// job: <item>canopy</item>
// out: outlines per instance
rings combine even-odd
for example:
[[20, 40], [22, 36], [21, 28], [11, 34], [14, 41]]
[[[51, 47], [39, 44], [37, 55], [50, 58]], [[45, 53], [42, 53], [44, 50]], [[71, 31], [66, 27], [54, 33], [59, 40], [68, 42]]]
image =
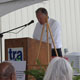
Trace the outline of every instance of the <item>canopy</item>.
[[10, 1], [14, 1], [12, 0], [0, 0], [0, 4]]
[[0, 17], [8, 13], [21, 8], [34, 4], [44, 1], [47, 1], [45, 0], [0, 0]]

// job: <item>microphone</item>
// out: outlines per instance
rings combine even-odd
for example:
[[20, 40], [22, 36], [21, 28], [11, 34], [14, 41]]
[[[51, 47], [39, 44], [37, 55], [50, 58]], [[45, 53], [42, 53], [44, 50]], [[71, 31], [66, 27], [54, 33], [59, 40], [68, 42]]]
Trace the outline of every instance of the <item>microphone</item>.
[[[4, 33], [7, 33], [14, 30], [24, 27], [25, 25], [25, 27], [35, 22], [33, 21], [35, 20], [31, 20], [29, 23], [16, 28], [14, 28], [10, 30], [0, 33], [0, 37], [2, 37]], [[22, 29], [19, 31], [20, 32]], [[25, 28], [23, 28], [23, 29], [24, 29]]]
[[32, 20], [26, 25], [29, 25], [35, 22], [33, 21], [35, 20]]

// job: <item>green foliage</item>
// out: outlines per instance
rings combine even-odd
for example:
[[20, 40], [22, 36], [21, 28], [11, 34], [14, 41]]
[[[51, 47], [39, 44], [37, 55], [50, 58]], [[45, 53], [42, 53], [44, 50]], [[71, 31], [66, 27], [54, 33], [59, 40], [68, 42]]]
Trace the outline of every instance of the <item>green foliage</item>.
[[37, 58], [36, 63], [37, 61], [37, 66], [39, 66], [39, 68], [33, 69], [35, 68], [25, 71], [25, 74], [33, 76], [36, 80], [43, 80], [43, 79], [45, 72], [46, 65], [43, 66], [43, 64], [42, 66], [40, 62]]
[[73, 80], [80, 80], [80, 75], [76, 76], [73, 76]]
[[[72, 60], [71, 65], [73, 69], [73, 72], [75, 70], [79, 73], [80, 73], [79, 69], [75, 68], [73, 68], [74, 60], [73, 62]], [[80, 80], [80, 75], [75, 75], [77, 76], [73, 76], [73, 80]]]

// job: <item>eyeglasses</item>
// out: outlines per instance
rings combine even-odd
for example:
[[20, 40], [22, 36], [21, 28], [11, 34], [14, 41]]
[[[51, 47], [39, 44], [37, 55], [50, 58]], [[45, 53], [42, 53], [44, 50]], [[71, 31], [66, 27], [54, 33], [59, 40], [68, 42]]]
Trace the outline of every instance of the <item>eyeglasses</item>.
[[10, 76], [6, 76], [0, 75], [0, 80], [11, 80], [11, 77]]
[[10, 78], [4, 77], [0, 77], [0, 80], [10, 80]]

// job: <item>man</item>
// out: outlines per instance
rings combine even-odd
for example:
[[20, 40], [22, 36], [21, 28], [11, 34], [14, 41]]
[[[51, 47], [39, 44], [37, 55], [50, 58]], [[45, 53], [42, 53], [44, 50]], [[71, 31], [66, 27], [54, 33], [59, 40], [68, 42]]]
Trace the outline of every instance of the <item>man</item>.
[[[55, 43], [57, 50], [59, 56], [62, 56], [62, 52], [61, 49], [62, 45], [61, 38], [61, 26], [60, 25], [56, 20], [49, 18], [47, 10], [44, 8], [40, 8], [36, 10], [36, 16], [39, 22], [37, 23], [33, 34], [33, 38], [39, 40], [40, 40], [42, 29], [43, 25], [47, 26], [46, 25], [47, 21], [46, 19], [48, 19], [48, 21], [51, 31], [52, 32]], [[52, 39], [49, 32], [48, 31], [49, 37], [48, 35], [49, 43], [51, 43], [52, 49], [52, 56], [56, 56], [56, 55], [52, 41]], [[47, 34], [47, 31], [46, 26], [43, 34], [43, 38], [42, 41], [47, 42], [47, 36], [46, 38]]]
[[4, 63], [0, 63], [0, 80], [16, 80], [16, 76], [14, 67], [9, 63], [7, 62], [2, 62]]

